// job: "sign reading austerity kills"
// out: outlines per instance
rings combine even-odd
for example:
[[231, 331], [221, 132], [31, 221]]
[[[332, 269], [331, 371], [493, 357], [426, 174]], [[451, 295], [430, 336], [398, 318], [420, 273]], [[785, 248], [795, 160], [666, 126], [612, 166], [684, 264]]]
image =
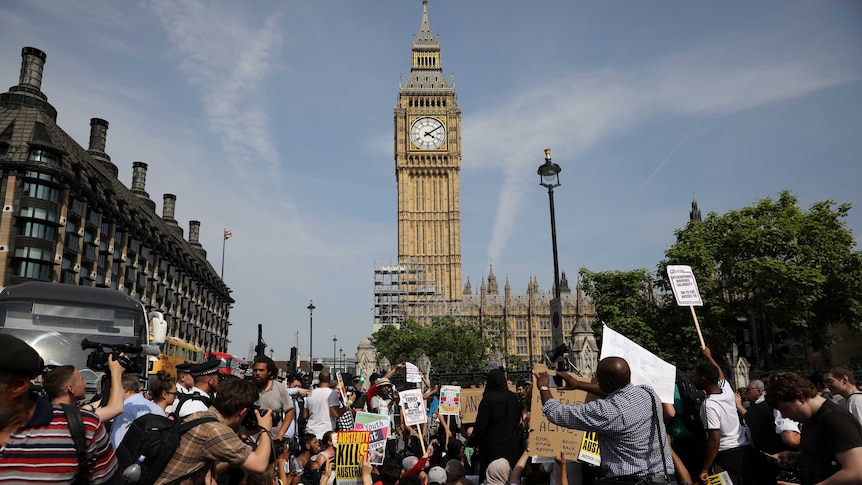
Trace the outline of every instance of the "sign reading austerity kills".
[[358, 485], [362, 483], [360, 468], [363, 458], [368, 451], [370, 435], [370, 431], [342, 431], [338, 433], [336, 449], [336, 480], [339, 485]]

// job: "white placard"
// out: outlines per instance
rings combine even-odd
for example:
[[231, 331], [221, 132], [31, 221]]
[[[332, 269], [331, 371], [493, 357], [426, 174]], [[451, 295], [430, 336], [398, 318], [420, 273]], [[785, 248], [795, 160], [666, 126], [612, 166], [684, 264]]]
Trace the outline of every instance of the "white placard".
[[667, 272], [678, 306], [704, 306], [699, 292], [695, 276], [690, 266], [684, 265], [667, 265]]
[[417, 366], [409, 362], [405, 362], [406, 370], [406, 381], [412, 383], [418, 383], [422, 382], [423, 375]]
[[627, 361], [631, 370], [631, 383], [637, 385], [644, 384], [652, 387], [657, 393], [663, 403], [674, 403], [674, 385], [676, 378], [676, 369], [674, 365], [669, 364], [621, 334], [604, 324], [602, 338], [601, 359], [608, 357], [621, 357]]
[[418, 389], [408, 389], [410, 390], [399, 391], [399, 398], [402, 411], [402, 419], [403, 423], [409, 426], [426, 423], [427, 421], [427, 412], [424, 400], [422, 395], [422, 391]]
[[438, 412], [439, 415], [460, 415], [460, 399], [461, 387], [459, 386], [444, 385], [440, 388], [440, 392]]

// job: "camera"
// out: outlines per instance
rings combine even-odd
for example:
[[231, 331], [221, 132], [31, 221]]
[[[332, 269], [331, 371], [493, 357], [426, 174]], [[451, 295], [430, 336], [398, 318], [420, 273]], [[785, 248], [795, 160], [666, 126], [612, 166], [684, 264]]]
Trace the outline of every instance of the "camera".
[[253, 412], [256, 410], [260, 412], [261, 416], [265, 415], [268, 411], [268, 410], [260, 407], [259, 402], [255, 402], [252, 406], [250, 406], [246, 415], [241, 425], [246, 428], [255, 428], [259, 427], [256, 414]]
[[93, 370], [107, 372], [108, 368], [108, 356], [113, 355], [114, 359], [120, 363], [128, 373], [139, 374], [143, 373], [140, 363], [140, 359], [132, 359], [126, 356], [119, 355], [122, 353], [129, 354], [138, 354], [142, 352], [142, 346], [129, 344], [113, 344], [88, 340], [84, 339], [81, 343], [82, 350], [93, 349], [93, 352], [88, 355], [87, 360], [87, 367]]

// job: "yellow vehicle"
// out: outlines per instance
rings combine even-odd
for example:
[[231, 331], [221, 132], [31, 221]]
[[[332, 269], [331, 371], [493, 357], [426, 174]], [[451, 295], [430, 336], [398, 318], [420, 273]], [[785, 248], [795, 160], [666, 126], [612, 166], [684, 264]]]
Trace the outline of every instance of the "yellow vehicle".
[[177, 376], [176, 366], [185, 363], [198, 363], [203, 362], [205, 351], [200, 347], [196, 346], [176, 337], [166, 337], [165, 342], [159, 346], [161, 351], [160, 355], [156, 358], [155, 356], [151, 357], [149, 374], [156, 374], [159, 370], [163, 370], [169, 373], [173, 378]]

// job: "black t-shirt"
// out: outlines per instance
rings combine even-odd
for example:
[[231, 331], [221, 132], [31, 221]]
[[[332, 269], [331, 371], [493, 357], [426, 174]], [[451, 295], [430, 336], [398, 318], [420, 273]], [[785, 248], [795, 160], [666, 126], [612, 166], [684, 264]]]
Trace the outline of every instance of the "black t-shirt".
[[830, 400], [826, 400], [808, 423], [803, 424], [801, 438], [798, 476], [800, 481], [804, 485], [817, 483], [824, 480], [839, 470], [840, 466], [835, 458], [837, 453], [857, 447], [862, 447], [862, 426], [850, 413]]

